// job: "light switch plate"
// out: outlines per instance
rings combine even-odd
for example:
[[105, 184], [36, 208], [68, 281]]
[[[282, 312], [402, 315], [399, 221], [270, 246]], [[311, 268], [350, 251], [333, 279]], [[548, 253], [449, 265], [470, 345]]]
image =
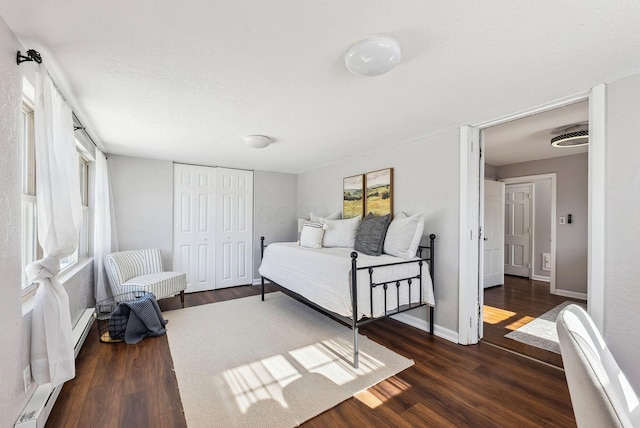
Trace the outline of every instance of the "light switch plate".
[[566, 222], [566, 218], [564, 217], [559, 217], [559, 224], [565, 224]]

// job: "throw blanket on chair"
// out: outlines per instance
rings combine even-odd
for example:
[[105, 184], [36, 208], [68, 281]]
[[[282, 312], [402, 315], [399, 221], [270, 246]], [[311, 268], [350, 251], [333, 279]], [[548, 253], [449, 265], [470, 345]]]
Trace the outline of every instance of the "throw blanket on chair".
[[159, 336], [166, 333], [165, 325], [169, 322], [164, 319], [154, 295], [149, 293], [133, 301], [119, 303], [111, 315], [109, 322], [109, 333], [112, 339], [124, 339], [125, 343], [129, 344], [133, 344], [137, 343], [144, 338], [150, 336]]

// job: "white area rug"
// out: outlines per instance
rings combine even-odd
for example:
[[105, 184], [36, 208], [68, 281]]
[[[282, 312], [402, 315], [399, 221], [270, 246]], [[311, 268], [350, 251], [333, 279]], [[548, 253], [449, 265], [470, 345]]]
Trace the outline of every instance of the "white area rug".
[[264, 302], [257, 296], [165, 312], [169, 343], [188, 427], [289, 427], [296, 426], [349, 398], [361, 391], [411, 366], [413, 362], [360, 335], [360, 369], [352, 368], [352, 330], [280, 292], [267, 294]]
[[568, 305], [576, 302], [567, 301], [564, 302], [530, 322], [505, 335], [505, 337], [536, 347], [560, 354], [560, 351], [556, 326], [556, 322], [558, 315], [563, 308]]

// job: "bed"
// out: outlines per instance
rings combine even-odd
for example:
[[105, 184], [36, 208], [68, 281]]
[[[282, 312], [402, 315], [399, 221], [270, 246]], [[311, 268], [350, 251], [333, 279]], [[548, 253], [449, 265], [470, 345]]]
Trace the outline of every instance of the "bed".
[[417, 256], [408, 260], [384, 254], [380, 256], [370, 256], [355, 251], [351, 248], [304, 248], [294, 242], [265, 244], [265, 238], [261, 237], [261, 249], [262, 261], [260, 269], [263, 301], [265, 280], [279, 285], [287, 290], [292, 296], [353, 329], [353, 366], [358, 368], [358, 328], [371, 322], [423, 306], [429, 306], [429, 330], [433, 335], [434, 309], [435, 304], [433, 279], [434, 271], [435, 235], [431, 234], [429, 246], [420, 246]]

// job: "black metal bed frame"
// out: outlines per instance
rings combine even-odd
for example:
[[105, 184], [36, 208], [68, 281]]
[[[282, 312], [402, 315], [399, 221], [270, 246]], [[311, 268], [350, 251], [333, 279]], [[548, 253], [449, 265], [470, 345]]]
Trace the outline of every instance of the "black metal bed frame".
[[[374, 321], [420, 307], [428, 305], [422, 301], [423, 290], [422, 283], [423, 264], [428, 261], [429, 272], [435, 292], [434, 270], [436, 234], [431, 234], [429, 246], [420, 246], [418, 252], [419, 259], [393, 263], [361, 267], [357, 266], [358, 253], [355, 251], [351, 252], [351, 276], [352, 318], [346, 317], [327, 310], [299, 294], [287, 289], [287, 293], [311, 307], [339, 322], [353, 329], [353, 368], [359, 368], [358, 328]], [[375, 268], [406, 264], [417, 263], [419, 267], [419, 272], [416, 276], [396, 279], [379, 283], [373, 282], [373, 273]], [[358, 321], [358, 309], [357, 272], [361, 270], [368, 270], [369, 276], [371, 318], [364, 318]], [[373, 317], [373, 290], [378, 287], [382, 287], [384, 291], [384, 316]], [[395, 285], [398, 307], [390, 310], [387, 309], [387, 295], [390, 284]], [[419, 281], [420, 301], [415, 304], [411, 304], [411, 285], [414, 279]], [[399, 306], [399, 295], [401, 285], [407, 285], [409, 293], [409, 304]], [[429, 333], [433, 335], [434, 331], [434, 306], [429, 306]], [[265, 298], [265, 279], [272, 283], [277, 283], [261, 275], [261, 286], [262, 302]], [[265, 238], [261, 236], [261, 259], [263, 258], [265, 246], [264, 242]], [[428, 250], [430, 256], [422, 258], [423, 250]]]

